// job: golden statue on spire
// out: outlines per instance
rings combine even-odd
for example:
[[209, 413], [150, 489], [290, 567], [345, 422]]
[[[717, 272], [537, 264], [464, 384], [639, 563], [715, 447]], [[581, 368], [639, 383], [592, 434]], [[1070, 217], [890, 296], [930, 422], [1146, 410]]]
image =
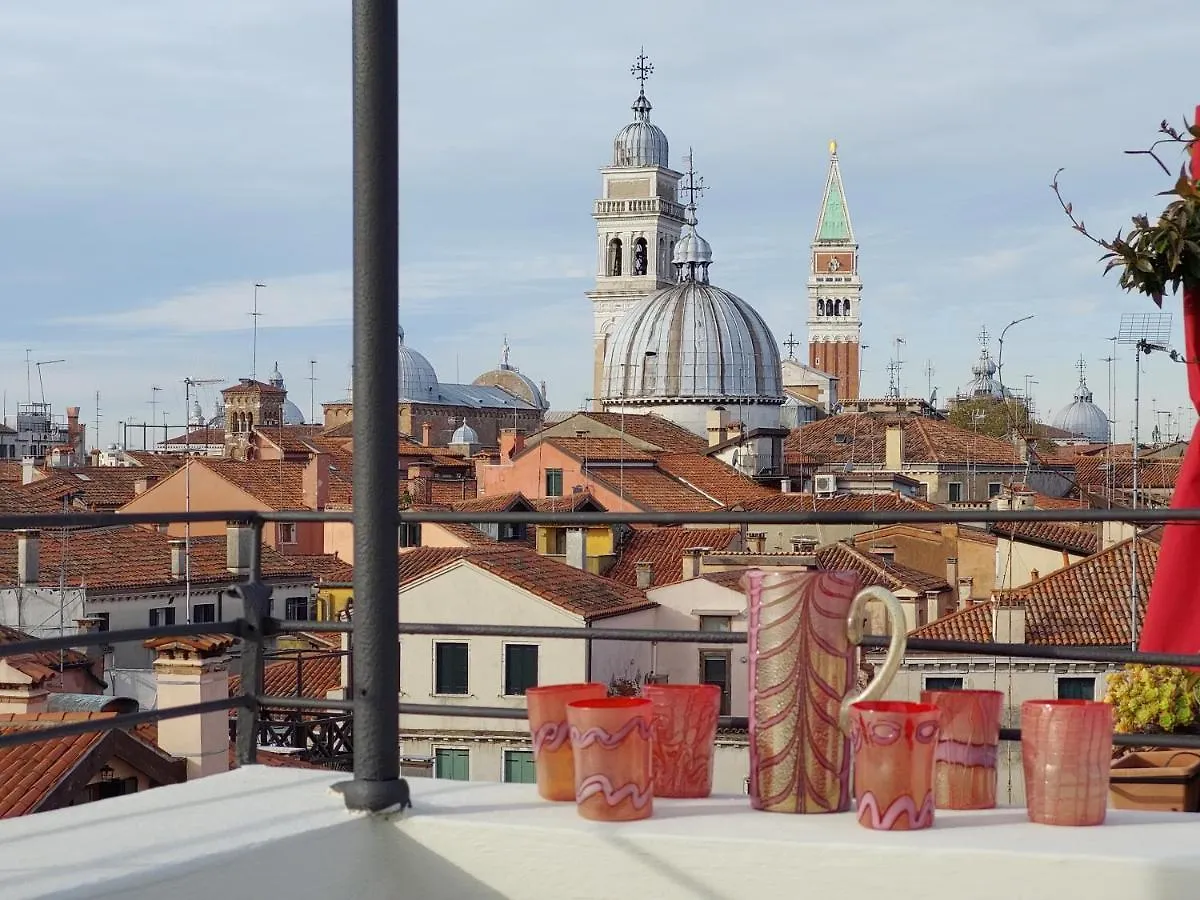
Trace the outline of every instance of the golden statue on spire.
[[831, 140], [829, 144], [829, 150], [831, 155], [837, 155], [837, 144], [836, 140]]

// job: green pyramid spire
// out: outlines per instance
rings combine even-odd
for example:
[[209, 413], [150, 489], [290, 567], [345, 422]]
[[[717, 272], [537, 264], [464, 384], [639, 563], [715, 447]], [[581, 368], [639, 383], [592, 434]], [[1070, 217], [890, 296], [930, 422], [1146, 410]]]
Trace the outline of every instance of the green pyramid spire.
[[836, 142], [831, 142], [830, 147], [831, 156], [829, 172], [820, 216], [818, 222], [815, 240], [823, 242], [855, 242], [841, 179], [836, 146]]

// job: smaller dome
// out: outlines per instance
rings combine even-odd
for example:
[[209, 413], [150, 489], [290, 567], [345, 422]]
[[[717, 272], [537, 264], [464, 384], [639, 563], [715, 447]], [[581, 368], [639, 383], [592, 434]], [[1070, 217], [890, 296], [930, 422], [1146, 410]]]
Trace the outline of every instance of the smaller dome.
[[683, 266], [690, 264], [710, 265], [713, 259], [711, 246], [707, 240], [702, 237], [696, 232], [693, 220], [676, 243], [674, 249], [672, 261], [674, 265]]
[[439, 381], [434, 368], [422, 354], [406, 346], [404, 340], [404, 330], [400, 327], [398, 336], [399, 344], [399, 360], [398, 364], [399, 384], [399, 395], [401, 399], [420, 401], [428, 400], [436, 394]]
[[455, 445], [459, 444], [466, 445], [479, 444], [480, 442], [477, 432], [467, 424], [465, 416], [461, 424], [455, 431], [452, 436], [450, 444]]
[[1093, 395], [1081, 374], [1081, 381], [1074, 396], [1074, 401], [1056, 414], [1050, 422], [1052, 427], [1095, 443], [1108, 443], [1110, 431], [1110, 422], [1104, 411], [1093, 402]]
[[649, 113], [652, 107], [642, 91], [633, 106], [635, 120], [623, 128], [614, 139], [613, 165], [623, 167], [668, 166], [669, 150], [668, 140], [664, 132], [649, 121]]

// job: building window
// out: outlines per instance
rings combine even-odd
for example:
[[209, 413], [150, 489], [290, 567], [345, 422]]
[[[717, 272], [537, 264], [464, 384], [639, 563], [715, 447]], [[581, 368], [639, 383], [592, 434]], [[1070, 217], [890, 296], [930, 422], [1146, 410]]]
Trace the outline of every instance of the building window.
[[566, 529], [554, 528], [549, 531], [547, 542], [547, 553], [550, 555], [565, 556], [566, 552]]
[[295, 523], [286, 523], [282, 522], [277, 524], [277, 539], [279, 544], [294, 544], [297, 542], [296, 533], [296, 527]]
[[518, 541], [522, 542], [526, 541], [527, 533], [527, 529], [525, 523], [500, 523], [498, 530], [498, 540], [504, 542]]
[[732, 617], [724, 615], [699, 615], [699, 630], [703, 632], [731, 632], [731, 627]]
[[622, 272], [622, 241], [618, 238], [614, 238], [610, 240], [608, 247], [608, 274], [611, 276], [621, 276]]
[[524, 783], [529, 784], [536, 783], [536, 772], [532, 750], [504, 750], [503, 781], [509, 783]]
[[948, 503], [961, 502], [963, 494], [963, 484], [960, 482], [949, 482], [947, 486], [948, 492]]
[[563, 496], [563, 469], [545, 469], [545, 495], [548, 497], [559, 497]]
[[101, 780], [87, 785], [85, 802], [93, 802], [113, 797], [136, 793], [138, 789], [138, 781], [136, 777], [117, 778], [112, 776], [112, 770], [107, 768], [101, 772]]
[[538, 646], [527, 644], [507, 644], [504, 650], [504, 696], [517, 696], [524, 695], [527, 689], [538, 685]]
[[87, 617], [96, 620], [96, 632], [106, 632], [110, 630], [110, 613], [106, 612], [92, 613]]
[[466, 749], [437, 748], [435, 752], [435, 777], [439, 779], [468, 781], [469, 777], [469, 762], [470, 752]]
[[989, 499], [999, 496], [1002, 489], [1002, 484], [999, 482], [988, 482], [988, 495]]
[[924, 680], [924, 690], [931, 691], [943, 691], [964, 690], [964, 677], [934, 676], [927, 676]]
[[723, 716], [730, 716], [731, 678], [731, 652], [727, 650], [701, 650], [699, 661], [699, 682], [703, 684], [714, 684], [721, 688], [720, 710], [719, 714]]
[[175, 624], [175, 607], [159, 607], [149, 609], [149, 628], [161, 627]]
[[435, 695], [468, 695], [468, 644], [464, 642], [440, 642], [435, 644]]
[[1064, 700], [1095, 700], [1096, 682], [1095, 677], [1060, 677], [1057, 681], [1057, 698]]
[[398, 531], [399, 539], [399, 546], [402, 548], [421, 547], [421, 523], [415, 522], [402, 522], [399, 527]]
[[216, 603], [201, 603], [193, 605], [192, 610], [192, 621], [197, 624], [214, 623], [217, 621], [216, 616]]
[[285, 600], [285, 616], [286, 620], [297, 621], [308, 620], [312, 618], [311, 611], [311, 599], [307, 597], [292, 597]]

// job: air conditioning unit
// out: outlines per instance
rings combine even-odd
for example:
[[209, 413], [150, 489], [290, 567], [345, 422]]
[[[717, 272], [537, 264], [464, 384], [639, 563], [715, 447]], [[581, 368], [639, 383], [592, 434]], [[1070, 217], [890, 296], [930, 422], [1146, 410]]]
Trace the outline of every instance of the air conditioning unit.
[[835, 474], [814, 475], [814, 492], [817, 494], [833, 494], [837, 492], [837, 478]]

